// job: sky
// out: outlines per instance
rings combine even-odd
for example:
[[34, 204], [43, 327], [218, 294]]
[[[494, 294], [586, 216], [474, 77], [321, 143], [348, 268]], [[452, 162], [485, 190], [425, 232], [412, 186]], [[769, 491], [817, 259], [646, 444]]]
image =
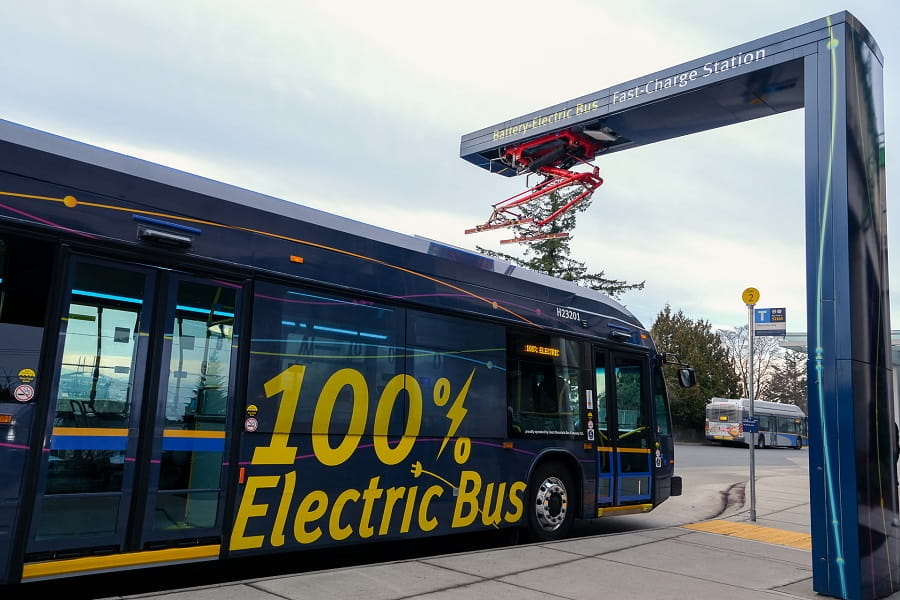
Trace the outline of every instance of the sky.
[[[441, 4], [421, 1], [189, 0], [0, 0], [0, 118], [379, 226], [472, 250], [479, 246], [519, 255], [521, 246], [498, 244], [509, 232], [463, 233], [488, 219], [492, 205], [526, 189], [526, 179], [496, 176], [459, 158], [460, 139], [465, 134], [845, 10], [853, 14], [872, 34], [886, 59], [884, 69], [890, 281], [900, 281], [900, 211], [893, 202], [900, 165], [890, 150], [894, 132], [900, 133], [900, 41], [894, 31], [900, 19], [900, 4], [893, 0], [766, 0], [728, 5], [710, 0], [609, 2], [573, 0], [560, 6], [529, 0], [506, 3], [462, 0]], [[806, 332], [802, 109], [600, 157], [595, 162], [604, 181], [572, 234], [572, 257], [610, 278], [646, 283], [643, 290], [627, 292], [619, 300], [649, 328], [665, 305], [721, 330], [748, 324], [748, 313], [740, 296], [748, 286], [761, 291], [757, 307], [785, 307], [788, 332]], [[891, 295], [891, 328], [900, 329], [900, 294]]]

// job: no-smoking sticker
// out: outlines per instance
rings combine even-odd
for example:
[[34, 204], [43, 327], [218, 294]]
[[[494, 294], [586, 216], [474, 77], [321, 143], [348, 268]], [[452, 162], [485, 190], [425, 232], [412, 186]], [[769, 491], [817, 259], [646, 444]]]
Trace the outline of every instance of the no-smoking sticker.
[[250, 417], [245, 420], [244, 430], [248, 432], [253, 432], [257, 430], [259, 423], [257, 419], [252, 417]]
[[13, 394], [16, 400], [20, 402], [27, 402], [31, 400], [34, 396], [34, 389], [31, 385], [23, 384], [16, 387]]

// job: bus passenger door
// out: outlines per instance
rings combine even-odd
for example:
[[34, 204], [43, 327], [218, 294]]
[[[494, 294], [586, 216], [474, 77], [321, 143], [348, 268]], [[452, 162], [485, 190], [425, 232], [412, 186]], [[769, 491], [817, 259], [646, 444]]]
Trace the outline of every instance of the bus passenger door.
[[650, 416], [646, 358], [594, 349], [595, 387], [597, 402], [598, 508], [648, 502], [651, 498], [652, 460]]
[[216, 545], [220, 544], [224, 509], [228, 448], [226, 443], [236, 367], [234, 336], [240, 285], [220, 279], [208, 280], [181, 274], [165, 274], [158, 299], [162, 322], [155, 330], [152, 342], [161, 358], [154, 371], [157, 377], [150, 389], [153, 401], [144, 416], [145, 441], [142, 448], [146, 477], [139, 484], [147, 490], [136, 497], [130, 543], [135, 550], [178, 545], [187, 542]]
[[[27, 547], [26, 563], [79, 554], [86, 546], [96, 552], [114, 553], [123, 549], [132, 491], [135, 485], [140, 420], [147, 359], [147, 325], [150, 320], [154, 280], [149, 270], [72, 258], [62, 301], [55, 369], [51, 379], [50, 401], [35, 505]], [[31, 575], [27, 563], [23, 577]]]
[[616, 481], [615, 503], [619, 505], [648, 502], [651, 498], [652, 460], [651, 441], [652, 435], [649, 406], [649, 395], [646, 358], [613, 353], [612, 358], [613, 367], [612, 378], [612, 401], [615, 408], [615, 420], [613, 448], [613, 469]]
[[114, 554], [178, 546], [192, 546], [198, 559], [217, 554], [221, 530], [228, 408], [234, 369], [232, 335], [239, 286], [218, 280], [203, 280], [174, 272], [82, 257], [71, 257], [60, 311], [59, 340], [49, 400], [50, 404], [34, 510], [28, 541], [24, 578], [41, 576], [40, 561]]

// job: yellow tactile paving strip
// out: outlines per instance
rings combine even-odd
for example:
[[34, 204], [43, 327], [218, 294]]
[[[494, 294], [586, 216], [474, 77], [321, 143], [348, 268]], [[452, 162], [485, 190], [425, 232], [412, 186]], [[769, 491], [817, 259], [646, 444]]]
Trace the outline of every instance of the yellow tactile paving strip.
[[744, 523], [724, 520], [712, 520], [682, 526], [683, 528], [725, 535], [808, 550], [811, 550], [811, 535], [787, 530]]

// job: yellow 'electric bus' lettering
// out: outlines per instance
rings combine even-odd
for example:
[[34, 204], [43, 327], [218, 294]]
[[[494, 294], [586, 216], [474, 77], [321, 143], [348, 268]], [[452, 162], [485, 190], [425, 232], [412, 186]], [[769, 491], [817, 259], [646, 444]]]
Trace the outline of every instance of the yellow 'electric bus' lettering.
[[513, 523], [517, 522], [522, 518], [524, 510], [524, 502], [522, 497], [526, 488], [526, 483], [522, 481], [518, 481], [511, 484], [509, 491], [509, 500], [513, 507], [513, 511], [508, 511], [504, 516], [504, 520], [509, 523]]
[[294, 492], [296, 480], [296, 471], [290, 471], [285, 474], [285, 484], [279, 504], [274, 525], [270, 539], [273, 546], [278, 547], [283, 545], [285, 541], [284, 531], [290, 505], [290, 501]]
[[329, 519], [329, 533], [333, 539], [337, 541], [345, 539], [353, 533], [351, 525], [341, 526], [341, 518], [344, 507], [348, 502], [357, 502], [360, 497], [359, 491], [352, 489], [347, 489], [340, 493], [334, 501]]
[[438, 526], [438, 520], [433, 517], [429, 517], [428, 510], [431, 500], [435, 497], [440, 497], [443, 493], [444, 489], [437, 485], [433, 485], [427, 489], [423, 495], [418, 514], [418, 523], [421, 530], [426, 532], [432, 530]]
[[398, 501], [399, 501], [403, 498], [407, 488], [402, 487], [398, 488], [393, 487], [386, 490], [387, 494], [386, 496], [384, 510], [378, 532], [379, 535], [386, 535], [389, 530], [394, 507]]
[[415, 499], [417, 494], [418, 488], [417, 486], [408, 487], [407, 501], [405, 506], [400, 529], [400, 533], [408, 533], [410, 528], [415, 504]]
[[374, 477], [370, 479], [369, 485], [363, 493], [363, 508], [358, 531], [360, 537], [365, 538], [371, 537], [374, 533], [374, 529], [370, 523], [373, 509], [374, 501], [380, 498], [383, 494], [384, 490], [378, 487], [380, 481], [380, 477]]
[[323, 517], [327, 511], [328, 507], [328, 496], [323, 490], [313, 490], [300, 501], [294, 521], [294, 536], [297, 541], [302, 544], [306, 544], [314, 542], [321, 536], [322, 532], [321, 528], [317, 526], [310, 530], [307, 530], [306, 525], [314, 522]]
[[[502, 520], [501, 513], [505, 500], [504, 493], [506, 489], [506, 483], [504, 482], [497, 484], [490, 482], [485, 486], [485, 494], [482, 512], [482, 523], [487, 526], [498, 526]], [[495, 484], [497, 491], [496, 498], [492, 501]]]
[[460, 475], [459, 491], [455, 505], [451, 526], [455, 528], [465, 527], [472, 524], [477, 516], [478, 506], [477, 495], [481, 486], [481, 476], [476, 472], [467, 470], [462, 472]]
[[262, 548], [265, 537], [261, 535], [253, 536], [245, 536], [247, 525], [250, 518], [266, 516], [268, 504], [253, 504], [254, 497], [257, 490], [263, 488], [274, 488], [279, 484], [280, 476], [255, 476], [248, 478], [236, 517], [230, 543], [230, 550], [240, 550]]

